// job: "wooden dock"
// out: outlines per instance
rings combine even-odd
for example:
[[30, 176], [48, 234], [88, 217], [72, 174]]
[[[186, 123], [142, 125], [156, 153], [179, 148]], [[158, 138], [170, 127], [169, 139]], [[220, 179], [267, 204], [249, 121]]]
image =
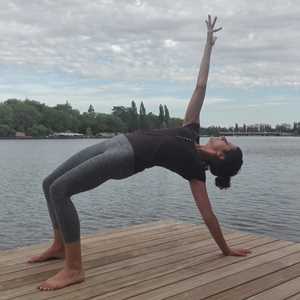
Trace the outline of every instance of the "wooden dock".
[[85, 282], [56, 291], [44, 292], [38, 290], [37, 285], [60, 270], [63, 264], [63, 260], [55, 260], [38, 264], [27, 264], [26, 260], [31, 256], [40, 252], [48, 245], [38, 245], [0, 252], [0, 300], [14, 299], [19, 300], [23, 299], [34, 300], [45, 299], [76, 300], [92, 299], [119, 300], [125, 299], [138, 300], [198, 300], [202, 299], [217, 300], [226, 300], [251, 299], [267, 300], [288, 299], [293, 300], [300, 299], [300, 243], [278, 240], [270, 237], [223, 229], [225, 237], [229, 245], [234, 248], [244, 247], [252, 249], [252, 253], [245, 257], [224, 256], [215, 243], [205, 225], [188, 224], [172, 220], [168, 220], [116, 229], [103, 231], [96, 234], [83, 237], [82, 242], [84, 264], [86, 275]]

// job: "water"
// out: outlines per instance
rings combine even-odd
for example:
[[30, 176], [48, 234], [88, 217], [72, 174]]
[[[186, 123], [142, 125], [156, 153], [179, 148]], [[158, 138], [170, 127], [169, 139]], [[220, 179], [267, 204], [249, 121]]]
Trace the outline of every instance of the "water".
[[[269, 235], [275, 238], [300, 242], [300, 200], [299, 172], [300, 168], [300, 138], [294, 137], [234, 137], [229, 140], [241, 146], [244, 153], [244, 164], [241, 171], [232, 181], [232, 188], [226, 191], [217, 189], [214, 185], [214, 177], [207, 173], [207, 183], [210, 200], [221, 226], [246, 232]], [[101, 140], [86, 139], [82, 140], [0, 140], [0, 168], [1, 172], [0, 189], [0, 249], [6, 249], [48, 241], [52, 236], [50, 221], [42, 189], [42, 180], [60, 163], [76, 152]], [[105, 228], [121, 227], [168, 218], [194, 223], [203, 223], [190, 191], [188, 182], [171, 171], [156, 167], [122, 180], [110, 180], [93, 190], [72, 196], [80, 216], [82, 233], [92, 233]], [[206, 143], [207, 139], [202, 137], [201, 143]]]

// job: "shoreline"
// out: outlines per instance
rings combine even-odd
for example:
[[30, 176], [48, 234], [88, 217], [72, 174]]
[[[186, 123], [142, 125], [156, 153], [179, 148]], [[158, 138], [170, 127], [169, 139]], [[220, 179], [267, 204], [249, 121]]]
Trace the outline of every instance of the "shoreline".
[[[75, 136], [69, 137], [65, 136], [49, 137], [31, 137], [27, 136], [21, 137], [0, 137], [0, 140], [59, 140], [80, 139], [107, 139], [112, 137], [116, 135], [112, 135], [110, 136], [101, 136], [103, 137], [87, 136], [81, 137]], [[262, 134], [251, 134], [241, 135], [243, 134], [235, 135], [230, 134], [224, 136], [233, 137], [296, 137], [300, 138], [300, 135], [280, 135], [276, 134], [272, 135], [270, 134], [266, 135]], [[211, 137], [211, 135], [200, 135], [200, 139], [202, 137]]]

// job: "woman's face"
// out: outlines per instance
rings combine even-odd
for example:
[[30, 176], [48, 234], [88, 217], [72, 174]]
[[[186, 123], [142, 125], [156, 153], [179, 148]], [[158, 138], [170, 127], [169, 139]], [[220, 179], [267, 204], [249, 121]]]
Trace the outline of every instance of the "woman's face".
[[226, 152], [237, 148], [238, 147], [228, 141], [225, 136], [220, 136], [222, 137], [211, 137], [208, 142], [207, 145], [214, 150], [220, 152]]

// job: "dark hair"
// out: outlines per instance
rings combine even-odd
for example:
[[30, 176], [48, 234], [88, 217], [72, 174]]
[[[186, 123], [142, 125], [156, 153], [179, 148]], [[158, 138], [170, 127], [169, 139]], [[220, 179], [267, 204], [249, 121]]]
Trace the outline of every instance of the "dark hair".
[[243, 163], [243, 155], [241, 150], [238, 146], [237, 148], [224, 152], [224, 159], [220, 159], [216, 158], [210, 160], [209, 163], [209, 168], [212, 174], [216, 176], [215, 181], [215, 185], [221, 189], [228, 188], [230, 187], [230, 183], [231, 177], [232, 176], [236, 175], [240, 169]]

